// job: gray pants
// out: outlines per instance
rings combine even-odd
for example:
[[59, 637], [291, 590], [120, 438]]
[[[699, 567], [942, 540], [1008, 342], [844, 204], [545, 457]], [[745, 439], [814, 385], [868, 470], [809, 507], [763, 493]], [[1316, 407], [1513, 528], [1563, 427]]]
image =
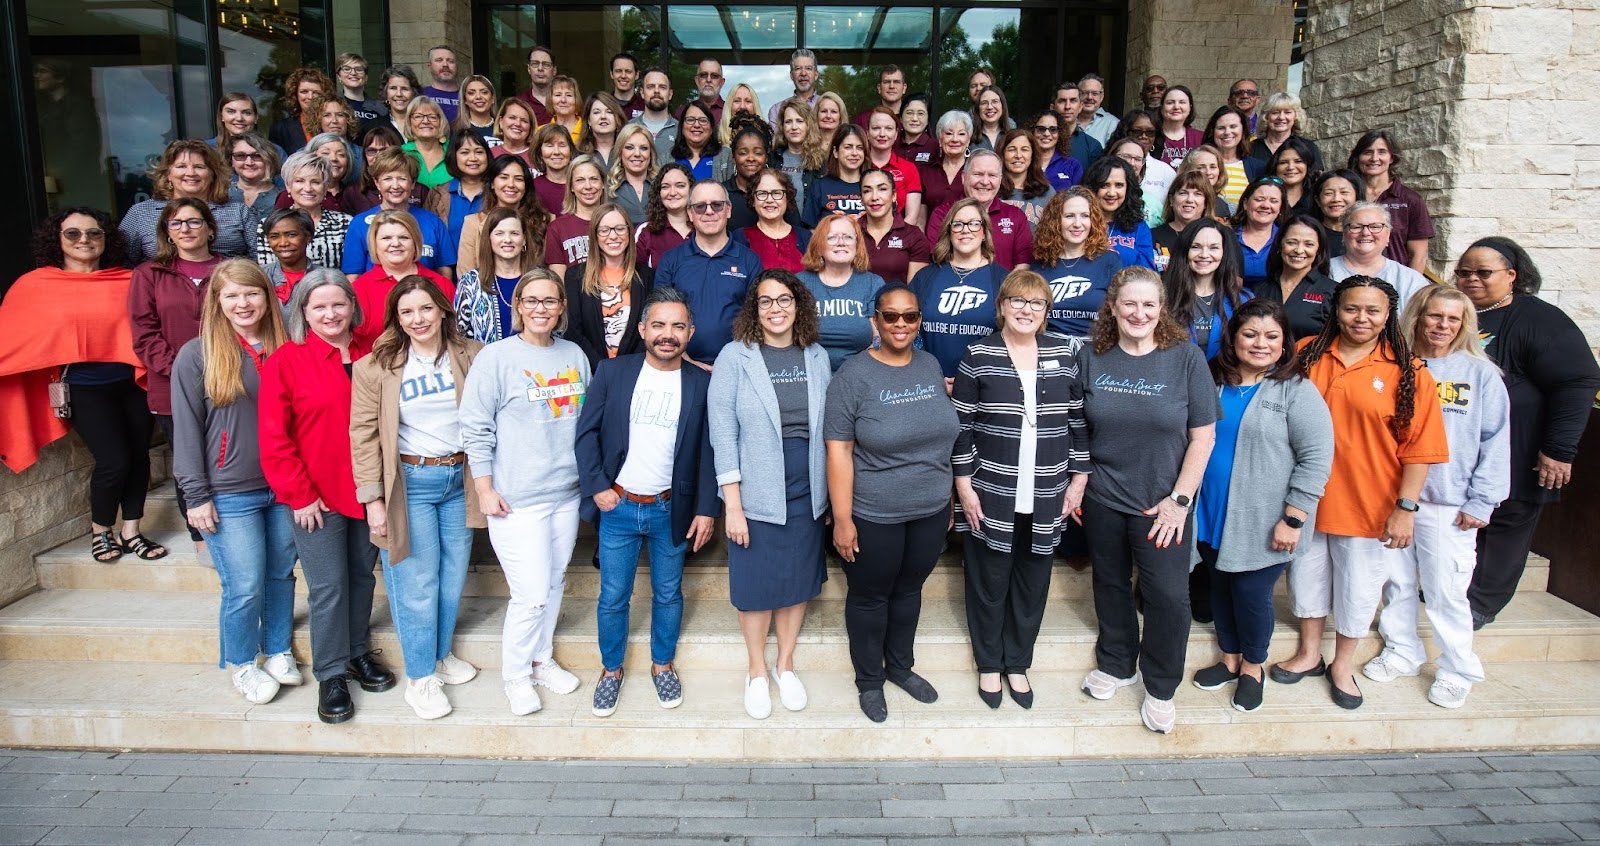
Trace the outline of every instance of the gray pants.
[[345, 664], [352, 658], [366, 653], [375, 584], [374, 567], [378, 554], [377, 548], [370, 542], [366, 520], [355, 520], [333, 512], [324, 512], [324, 528], [309, 533], [295, 525], [294, 540], [308, 588], [314, 678], [320, 682], [345, 673]]

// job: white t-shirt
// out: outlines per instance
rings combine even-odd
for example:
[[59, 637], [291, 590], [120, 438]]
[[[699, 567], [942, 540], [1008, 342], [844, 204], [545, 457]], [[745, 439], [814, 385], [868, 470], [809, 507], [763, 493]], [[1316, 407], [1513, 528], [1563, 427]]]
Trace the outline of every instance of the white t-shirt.
[[655, 369], [647, 360], [642, 367], [631, 401], [628, 454], [614, 482], [629, 492], [641, 495], [655, 495], [670, 489], [682, 392], [682, 370], [663, 371]]
[[448, 354], [436, 361], [419, 357], [413, 352], [405, 364], [400, 385], [398, 448], [402, 454], [434, 458], [450, 456], [463, 451], [457, 408], [457, 396], [454, 372]]
[[1037, 439], [1037, 369], [1018, 369], [1023, 395], [1023, 424], [1021, 429], [1017, 467], [1017, 485], [1014, 503], [1014, 509], [1017, 514], [1032, 514], [1034, 509], [1034, 493], [1036, 469]]

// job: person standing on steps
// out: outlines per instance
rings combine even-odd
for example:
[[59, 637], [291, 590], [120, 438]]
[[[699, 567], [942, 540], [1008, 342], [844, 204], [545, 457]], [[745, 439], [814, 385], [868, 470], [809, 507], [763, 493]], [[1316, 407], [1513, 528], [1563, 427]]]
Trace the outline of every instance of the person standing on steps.
[[720, 508], [707, 421], [708, 374], [699, 368], [683, 366], [683, 356], [695, 326], [682, 291], [661, 288], [642, 298], [637, 327], [644, 351], [601, 360], [593, 376], [575, 443], [582, 495], [580, 516], [597, 526], [601, 583], [597, 620], [603, 671], [595, 689], [592, 711], [598, 718], [614, 714], [620, 695], [632, 597], [641, 544], [649, 547], [651, 588], [651, 676], [660, 706], [673, 709], [682, 702], [682, 683], [673, 664], [681, 628], [683, 567], [686, 554], [699, 551], [709, 540]]
[[920, 616], [922, 587], [936, 564], [951, 525], [952, 449], [962, 427], [947, 396], [942, 368], [933, 354], [914, 348], [923, 316], [915, 288], [894, 284], [879, 288], [873, 306], [873, 318], [880, 345], [847, 358], [829, 386], [826, 425], [829, 494], [833, 520], [832, 543], [842, 559], [848, 585], [845, 620], [860, 709], [872, 722], [881, 723], [889, 718], [884, 681], [893, 683], [919, 702], [932, 703], [939, 697], [935, 688], [913, 670], [915, 637]]
[[472, 529], [486, 526], [472, 482], [466, 474], [458, 407], [466, 376], [482, 343], [458, 336], [449, 297], [431, 279], [407, 275], [386, 295], [382, 330], [369, 355], [354, 367], [351, 421], [351, 434], [357, 499], [364, 504], [372, 542], [379, 547], [391, 617], [400, 642], [407, 680], [405, 699], [420, 719], [437, 719], [452, 712], [442, 685], [462, 685], [477, 676], [477, 668], [453, 655], [452, 644], [472, 546]]
[[309, 616], [314, 676], [319, 683], [318, 716], [325, 723], [344, 723], [356, 714], [348, 686], [352, 679], [368, 692], [382, 692], [395, 686], [396, 679], [368, 648], [377, 550], [370, 541], [365, 509], [356, 497], [350, 436], [351, 374], [355, 363], [369, 352], [353, 332], [364, 318], [350, 282], [337, 270], [321, 268], [309, 272], [296, 288], [288, 306], [287, 333], [290, 341], [269, 358], [262, 374], [258, 419], [262, 469], [277, 501], [293, 510], [294, 542], [309, 591]]
[[487, 519], [490, 540], [510, 587], [502, 641], [502, 681], [512, 714], [524, 717], [543, 708], [536, 684], [565, 696], [580, 687], [579, 679], [555, 661], [553, 640], [578, 527], [580, 487], [574, 448], [578, 423], [590, 380], [589, 361], [579, 346], [558, 336], [567, 326], [566, 287], [550, 269], [536, 268], [524, 274], [513, 292], [515, 335], [489, 344], [477, 356], [467, 379], [459, 411], [463, 442], [480, 507]]
[[[260, 267], [247, 259], [229, 259], [217, 267], [203, 301], [200, 336], [182, 346], [173, 368], [173, 476], [188, 505], [186, 521], [202, 533], [221, 584], [220, 666], [228, 668], [234, 688], [254, 705], [270, 701], [283, 685], [298, 685], [304, 682], [291, 651], [294, 608], [294, 529], [289, 507], [277, 502], [263, 472], [258, 436], [258, 408], [262, 367], [273, 353], [288, 342], [274, 288]], [[261, 653], [267, 657], [263, 666], [256, 664]]]
[[[769, 677], [775, 676], [783, 706], [792, 712], [804, 709], [809, 698], [795, 670], [794, 653], [808, 603], [819, 594], [826, 575], [822, 516], [827, 502], [823, 424], [826, 392], [832, 373], [827, 352], [819, 342], [817, 303], [807, 287], [788, 270], [768, 269], [756, 275], [733, 322], [732, 339], [717, 356], [708, 393], [708, 419], [718, 484], [723, 496], [727, 537], [730, 600], [738, 612], [749, 665], [743, 688], [744, 710], [754, 719], [766, 719], [772, 712]], [[777, 661], [770, 673], [765, 658], [768, 631], [776, 629]]]

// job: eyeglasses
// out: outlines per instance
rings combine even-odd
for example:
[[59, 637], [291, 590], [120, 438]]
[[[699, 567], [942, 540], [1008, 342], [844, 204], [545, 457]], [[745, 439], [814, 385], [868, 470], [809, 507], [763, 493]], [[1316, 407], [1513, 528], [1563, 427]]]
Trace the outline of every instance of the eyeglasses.
[[1167, 87], [1165, 84], [1157, 84], [1153, 83], [1151, 84], [1147, 84], [1142, 87], [1142, 91], [1147, 92], [1165, 91]]
[[691, 204], [689, 207], [692, 212], [699, 215], [718, 214], [730, 207], [731, 203], [728, 201], [710, 201]]
[[1366, 233], [1377, 234], [1389, 228], [1389, 224], [1383, 223], [1373, 223], [1369, 224], [1352, 224], [1346, 227], [1346, 231], [1353, 232], [1359, 234], [1364, 232]]
[[231, 154], [232, 161], [237, 162], [247, 162], [251, 161], [258, 162], [264, 161], [264, 157], [261, 153], [255, 152], [246, 152], [242, 153], [236, 152]]
[[1156, 133], [1155, 129], [1141, 129], [1133, 128], [1128, 130], [1127, 135], [1134, 138], [1153, 138]]
[[852, 245], [856, 243], [857, 239], [853, 234], [835, 234], [827, 236], [826, 243], [833, 245]]
[[687, 117], [681, 122], [685, 126], [709, 126], [711, 122], [708, 118], [697, 116]]
[[92, 242], [102, 241], [105, 237], [105, 230], [98, 228], [94, 228], [86, 230], [82, 230], [74, 228], [63, 229], [60, 235], [70, 242], [76, 242], [84, 240]]
[[982, 220], [972, 220], [968, 221], [952, 221], [950, 225], [952, 232], [977, 232], [982, 231], [984, 225]]
[[1259, 90], [1255, 89], [1237, 89], [1230, 92], [1230, 97], [1239, 97], [1241, 96], [1254, 97], [1259, 95]]
[[1281, 187], [1285, 184], [1281, 178], [1276, 176], [1264, 176], [1257, 179], [1257, 184], [1264, 184], [1275, 185]]
[[338, 69], [340, 73], [362, 73], [366, 72], [367, 68], [365, 65], [358, 65], [353, 64], [342, 66]]
[[601, 237], [618, 237], [626, 235], [629, 228], [625, 225], [621, 226], [602, 226], [597, 231]]
[[700, 72], [695, 75], [695, 79], [719, 79], [723, 78], [723, 73], [704, 72]]
[[1502, 268], [1496, 268], [1474, 269], [1458, 268], [1454, 271], [1454, 275], [1457, 280], [1465, 281], [1476, 280], [1480, 282], [1486, 282], [1496, 273], [1511, 270], [1510, 266]]
[[421, 122], [437, 123], [441, 121], [441, 117], [433, 113], [421, 113], [410, 116], [409, 120], [414, 123]]
[[785, 294], [777, 297], [760, 296], [757, 300], [757, 305], [762, 310], [769, 310], [775, 307], [780, 310], [787, 310], [794, 306], [795, 301], [795, 297], [789, 294]]
[[553, 297], [549, 298], [524, 297], [519, 300], [519, 304], [523, 307], [533, 311], [552, 311], [558, 309], [562, 304], [562, 299]]
[[555, 66], [553, 62], [545, 60], [529, 60], [527, 67], [535, 69], [543, 69], [554, 68]]
[[920, 311], [893, 312], [880, 310], [877, 313], [880, 320], [886, 325], [904, 324], [909, 325], [914, 325], [920, 322], [922, 315]]
[[1014, 296], [1007, 299], [1006, 302], [1010, 307], [1019, 311], [1043, 312], [1048, 304], [1046, 301], [1038, 299], [1031, 299], [1018, 296]]
[[201, 218], [190, 218], [186, 219], [170, 219], [167, 223], [167, 228], [173, 231], [201, 229], [207, 223]]
[[764, 190], [756, 191], [754, 195], [758, 201], [770, 201], [786, 199], [787, 193], [781, 190]]
[[1038, 134], [1059, 134], [1060, 130], [1059, 126], [1049, 125], [1038, 125], [1033, 128], [1034, 132]]

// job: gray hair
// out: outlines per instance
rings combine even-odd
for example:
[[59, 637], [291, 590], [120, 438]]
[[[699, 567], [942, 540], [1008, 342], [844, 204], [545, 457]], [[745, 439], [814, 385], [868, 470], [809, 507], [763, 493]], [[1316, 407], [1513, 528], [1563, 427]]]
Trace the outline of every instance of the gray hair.
[[339, 288], [352, 304], [351, 329], [358, 327], [363, 323], [362, 311], [352, 284], [341, 271], [331, 268], [317, 268], [309, 271], [300, 283], [296, 285], [287, 306], [286, 332], [294, 343], [304, 343], [307, 339], [310, 328], [304, 312], [311, 293], [322, 287], [331, 286]]
[[811, 59], [814, 64], [817, 63], [817, 57], [813, 50], [805, 48], [798, 48], [791, 53], [790, 62], [791, 67], [796, 59]]
[[1080, 87], [1084, 84], [1093, 81], [1100, 82], [1104, 88], [1105, 83], [1105, 79], [1096, 73], [1091, 72], [1084, 75], [1077, 83]]
[[965, 128], [970, 136], [973, 131], [973, 125], [971, 117], [968, 112], [960, 110], [950, 110], [941, 115], [935, 126], [936, 135], [941, 135], [958, 124]]
[[1002, 169], [1002, 173], [1004, 168], [1002, 158], [998, 153], [991, 149], [985, 148], [971, 150], [963, 167], [963, 173], [970, 173], [975, 162], [982, 158], [993, 158]]
[[[340, 184], [346, 187], [355, 186], [361, 178], [362, 162], [353, 145], [349, 140], [337, 134], [329, 132], [323, 132], [315, 135], [309, 140], [303, 150], [314, 154], [325, 145], [332, 143], [339, 143], [344, 145], [349, 163], [345, 174]], [[327, 181], [332, 181], [331, 170]]]
[[1340, 221], [1341, 228], [1348, 229], [1354, 217], [1358, 212], [1371, 209], [1379, 211], [1382, 215], [1386, 226], [1392, 226], [1392, 216], [1388, 208], [1381, 203], [1370, 201], [1358, 201], [1350, 206], [1342, 215]]
[[1286, 110], [1292, 111], [1294, 115], [1294, 122], [1291, 128], [1291, 133], [1295, 133], [1302, 129], [1307, 121], [1306, 114], [1301, 101], [1296, 95], [1285, 92], [1275, 92], [1266, 98], [1264, 107], [1258, 110], [1263, 117], [1275, 111]]
[[660, 287], [655, 287], [643, 302], [640, 313], [640, 325], [648, 323], [650, 313], [653, 308], [658, 305], [678, 304], [683, 306], [688, 314], [690, 328], [694, 326], [693, 311], [684, 292], [678, 288]]
[[[300, 171], [308, 169], [315, 171], [323, 179], [325, 184], [332, 182], [331, 166], [329, 162], [315, 153], [309, 146], [292, 154], [284, 162], [281, 175], [286, 185], [296, 177]], [[338, 138], [330, 133], [323, 133], [329, 137]]]

